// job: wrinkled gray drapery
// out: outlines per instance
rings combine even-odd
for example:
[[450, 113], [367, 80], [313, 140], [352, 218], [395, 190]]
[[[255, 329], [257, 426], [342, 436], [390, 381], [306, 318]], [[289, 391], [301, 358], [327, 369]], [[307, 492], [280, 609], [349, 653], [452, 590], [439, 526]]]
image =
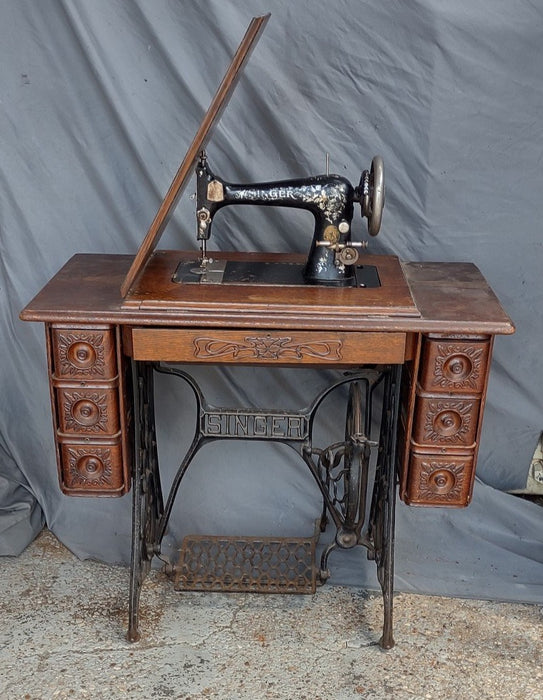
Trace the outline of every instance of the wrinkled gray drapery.
[[[252, 15], [272, 10], [272, 18], [207, 149], [211, 164], [226, 180], [243, 181], [301, 176], [324, 171], [325, 153], [330, 152], [331, 169], [356, 181], [375, 153], [383, 154], [387, 177], [387, 203], [382, 234], [371, 242], [371, 251], [393, 253], [407, 260], [467, 260], [479, 265], [517, 325], [516, 336], [497, 339], [473, 505], [461, 511], [399, 507], [397, 529], [397, 589], [521, 600], [540, 600], [543, 583], [543, 509], [504, 492], [525, 486], [530, 459], [543, 425], [543, 375], [540, 362], [542, 238], [543, 5], [522, 0], [381, 3], [360, 1], [170, 0], [93, 0], [4, 0], [0, 6], [1, 95], [0, 130], [2, 405], [0, 420], [0, 553], [17, 554], [45, 522], [77, 555], [124, 563], [129, 558], [130, 496], [119, 499], [71, 499], [60, 494], [57, 484], [42, 326], [18, 321], [19, 310], [75, 252], [135, 253]], [[309, 534], [320, 503], [309, 474], [293, 452], [279, 446], [228, 444], [207, 446], [190, 470], [166, 542], [171, 548], [184, 532]], [[303, 212], [240, 209], [225, 211], [215, 226], [214, 244], [223, 250], [307, 251], [313, 226]], [[309, 373], [294, 382], [288, 372], [208, 370], [205, 379], [226, 405], [248, 401], [305, 406], [322, 376]], [[182, 385], [158, 379], [160, 450], [166, 483], [178, 463], [191, 408]], [[332, 555], [333, 581], [375, 585], [373, 569], [362, 550]], [[162, 248], [194, 247], [194, 204], [185, 196], [161, 243]]]

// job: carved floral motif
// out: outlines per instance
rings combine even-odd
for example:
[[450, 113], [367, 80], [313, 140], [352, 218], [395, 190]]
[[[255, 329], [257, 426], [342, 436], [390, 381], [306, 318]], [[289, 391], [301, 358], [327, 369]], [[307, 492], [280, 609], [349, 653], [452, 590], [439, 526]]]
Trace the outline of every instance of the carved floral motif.
[[436, 400], [429, 402], [425, 420], [425, 439], [434, 442], [456, 443], [460, 442], [465, 444], [465, 439], [471, 428], [473, 403], [464, 401]]
[[86, 448], [68, 448], [70, 484], [71, 488], [80, 487], [88, 487], [111, 486], [111, 482], [113, 470], [111, 458], [111, 450], [107, 448], [94, 447], [91, 454]]
[[460, 345], [438, 344], [438, 354], [435, 360], [434, 383], [444, 388], [451, 387], [477, 389], [481, 371], [481, 361], [483, 353], [483, 349], [474, 345], [470, 346], [465, 344]]
[[67, 333], [59, 333], [57, 347], [61, 373], [65, 375], [80, 375], [103, 376], [105, 372], [104, 343], [104, 333], [78, 332], [69, 332]]
[[64, 420], [66, 429], [81, 432], [94, 432], [107, 431], [107, 398], [105, 393], [93, 392], [94, 393], [64, 392]]
[[238, 360], [250, 359], [269, 360], [282, 360], [295, 359], [300, 360], [306, 357], [310, 357], [335, 361], [341, 359], [342, 340], [332, 340], [312, 341], [307, 343], [293, 342], [292, 337], [278, 337], [268, 334], [264, 336], [247, 336], [241, 341], [207, 337], [199, 337], [194, 340], [194, 355], [198, 358], [214, 358], [230, 356]]
[[418, 500], [435, 502], [437, 501], [448, 502], [458, 501], [461, 496], [464, 483], [466, 465], [462, 463], [445, 463], [441, 462], [423, 461], [421, 464], [421, 470], [419, 474], [419, 485]]

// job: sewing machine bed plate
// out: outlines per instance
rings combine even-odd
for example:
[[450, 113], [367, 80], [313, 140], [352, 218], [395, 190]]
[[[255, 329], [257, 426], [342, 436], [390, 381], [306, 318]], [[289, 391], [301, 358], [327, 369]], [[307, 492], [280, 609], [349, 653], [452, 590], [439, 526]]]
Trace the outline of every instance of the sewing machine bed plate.
[[[420, 313], [413, 299], [400, 262], [396, 256], [376, 255], [364, 255], [359, 262], [370, 272], [368, 280], [372, 285], [378, 280], [379, 286], [353, 287], [332, 287], [316, 285], [297, 285], [294, 296], [292, 283], [262, 284], [234, 280], [227, 284], [185, 284], [174, 280], [177, 270], [187, 266], [192, 267], [196, 259], [194, 251], [160, 251], [155, 252], [122, 304], [124, 308], [137, 307], [141, 309], [163, 308], [167, 306], [173, 309], [217, 299], [218, 293], [222, 304], [236, 304], [242, 302], [246, 305], [271, 303], [289, 308], [299, 305], [306, 307], [341, 308], [347, 311], [351, 308], [355, 314], [420, 317]], [[213, 252], [209, 255], [215, 259], [237, 263], [233, 267], [239, 269], [248, 269], [256, 263], [263, 269], [272, 270], [274, 264], [279, 264], [283, 271], [290, 265], [299, 270], [306, 258], [301, 254]]]
[[[197, 260], [180, 262], [172, 280], [181, 284], [236, 284], [240, 285], [297, 286], [306, 284], [303, 276], [304, 264], [293, 263], [220, 260], [212, 260], [206, 267], [204, 272]], [[357, 265], [355, 269], [355, 276], [352, 282], [343, 286], [370, 288], [380, 287], [380, 283], [377, 268], [373, 265]]]

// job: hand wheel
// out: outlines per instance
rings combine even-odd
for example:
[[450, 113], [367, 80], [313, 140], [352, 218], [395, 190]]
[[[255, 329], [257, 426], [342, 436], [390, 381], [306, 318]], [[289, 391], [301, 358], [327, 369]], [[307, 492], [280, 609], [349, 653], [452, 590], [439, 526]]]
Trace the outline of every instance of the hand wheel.
[[383, 210], [385, 201], [384, 164], [381, 156], [375, 156], [372, 160], [370, 172], [367, 170], [363, 171], [359, 185], [357, 189], [357, 193], [361, 206], [362, 212], [362, 216], [368, 218], [368, 231], [372, 236], [376, 236], [380, 230]]

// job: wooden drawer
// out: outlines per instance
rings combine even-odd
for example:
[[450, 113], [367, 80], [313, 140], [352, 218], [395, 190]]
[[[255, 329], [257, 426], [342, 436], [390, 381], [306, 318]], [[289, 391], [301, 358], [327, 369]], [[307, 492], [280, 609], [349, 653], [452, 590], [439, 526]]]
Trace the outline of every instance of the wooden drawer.
[[104, 386], [97, 386], [82, 388], [76, 385], [70, 386], [65, 386], [56, 389], [59, 430], [63, 433], [71, 433], [81, 435], [115, 435], [120, 429], [118, 395], [118, 387]]
[[123, 469], [120, 436], [116, 439], [97, 442], [83, 441], [63, 442], [59, 443], [61, 462], [60, 482], [62, 491], [69, 495], [91, 496], [96, 495], [122, 495], [127, 489]]
[[474, 474], [474, 460], [472, 454], [460, 455], [453, 455], [425, 454], [412, 452], [410, 458], [409, 477], [405, 502], [410, 505], [462, 507], [468, 505], [471, 498]]
[[115, 357], [115, 338], [111, 328], [94, 329], [52, 326], [52, 342], [54, 375], [58, 378], [105, 379], [116, 377], [117, 373], [117, 365]]
[[453, 446], [466, 448], [474, 445], [477, 435], [480, 401], [475, 399], [461, 397], [433, 396], [417, 396], [415, 407], [414, 422], [412, 440], [420, 445], [449, 447]]
[[[463, 507], [468, 504], [472, 493], [481, 423], [492, 344], [492, 340], [486, 336], [446, 336], [430, 335], [422, 338], [419, 368], [415, 375], [404, 374], [404, 380], [410, 384], [414, 403], [409, 404], [404, 397], [403, 404], [407, 417], [400, 424], [401, 469], [400, 474], [400, 497], [410, 505]], [[408, 421], [410, 415], [413, 419], [410, 429]]]
[[57, 452], [60, 486], [65, 494], [80, 496], [122, 496], [130, 487], [132, 425], [126, 398], [126, 389], [130, 382], [128, 367], [120, 351], [120, 331], [114, 326], [101, 326], [69, 325], [60, 323], [48, 326], [48, 357], [50, 372], [50, 384]]
[[424, 342], [423, 351], [423, 359], [421, 365], [420, 381], [422, 389], [428, 391], [442, 391], [454, 393], [480, 393], [484, 390], [490, 346], [489, 341], [465, 341], [427, 338]]
[[316, 364], [353, 365], [365, 363], [402, 363], [405, 357], [406, 333], [352, 332], [308, 332], [266, 330], [249, 332], [241, 330], [199, 330], [137, 327], [130, 329], [129, 347], [133, 358], [138, 360], [210, 363], [273, 364], [283, 365]]

